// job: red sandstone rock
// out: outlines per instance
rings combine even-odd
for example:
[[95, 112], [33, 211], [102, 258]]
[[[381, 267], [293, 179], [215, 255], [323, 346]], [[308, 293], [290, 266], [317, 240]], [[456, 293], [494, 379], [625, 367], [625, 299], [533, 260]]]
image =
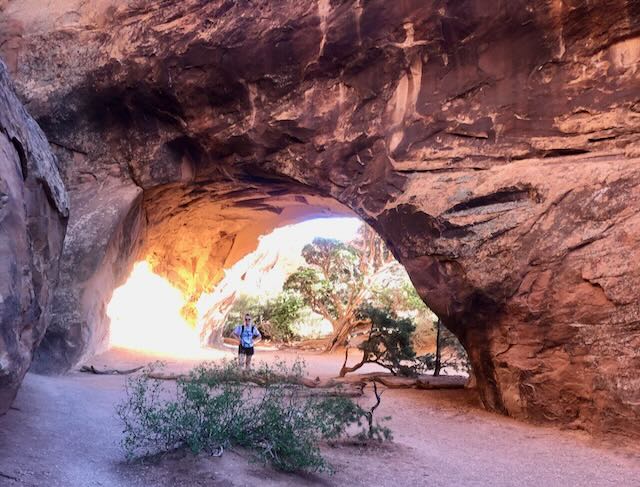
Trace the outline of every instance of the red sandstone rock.
[[[46, 7], [36, 0], [12, 0], [0, 15], [0, 45], [25, 100], [56, 148], [73, 201], [87, 200], [75, 195], [92, 194], [105, 205], [117, 185], [142, 189], [140, 209], [147, 217], [146, 231], [127, 225], [134, 207], [125, 201], [108, 205], [118, 215], [93, 220], [93, 206], [77, 205], [72, 213], [69, 238], [95, 259], [78, 280], [75, 275], [76, 253], [63, 261], [61, 296], [77, 296], [59, 306], [50, 349], [42, 366], [58, 371], [96, 345], [104, 331], [103, 318], [86, 310], [104, 307], [110, 289], [89, 293], [87, 283], [110, 267], [123, 278], [134, 257], [133, 243], [191, 297], [251, 246], [257, 233], [276, 224], [290, 202], [278, 203], [285, 192], [304, 209], [307, 196], [335, 199], [357, 212], [383, 235], [425, 299], [468, 349], [483, 402], [488, 408], [519, 417], [556, 422], [590, 430], [640, 435], [640, 311], [636, 296], [639, 282], [640, 86], [640, 4], [632, 0], [610, 0], [598, 2], [453, 0], [436, 2], [416, 0], [238, 2], [185, 0], [161, 5], [146, 1], [52, 2]], [[74, 232], [93, 221], [100, 230], [100, 238]], [[120, 245], [120, 234], [132, 237], [131, 245]]]
[[0, 63], [0, 415], [8, 409], [31, 362], [33, 353], [43, 336], [50, 317], [51, 298], [58, 275], [58, 258], [61, 251], [68, 213], [67, 196], [56, 166], [56, 162], [43, 133], [31, 117], [27, 114], [15, 95], [4, 64]]

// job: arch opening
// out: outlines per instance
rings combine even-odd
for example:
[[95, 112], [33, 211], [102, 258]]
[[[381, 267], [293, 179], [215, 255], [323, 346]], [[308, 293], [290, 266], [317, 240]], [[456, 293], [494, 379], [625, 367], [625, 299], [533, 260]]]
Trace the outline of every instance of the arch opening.
[[[309, 219], [304, 212], [296, 212], [295, 220], [281, 227], [279, 219], [274, 230], [259, 237], [256, 249], [246, 254], [229, 268], [222, 270], [220, 281], [207, 283], [195, 270], [191, 279], [203, 281], [201, 295], [188, 295], [189, 288], [178, 289], [168, 278], [156, 273], [150, 261], [151, 254], [159, 263], [159, 252], [147, 251], [135, 264], [125, 283], [114, 291], [107, 307], [108, 341], [102, 348], [121, 348], [160, 356], [193, 359], [218, 357], [211, 347], [220, 348], [229, 332], [228, 326], [237, 324], [236, 314], [249, 311], [255, 314], [259, 328], [271, 344], [277, 348], [290, 345], [290, 340], [315, 339], [315, 344], [329, 342], [334, 333], [335, 322], [302, 300], [300, 295], [285, 288], [289, 276], [307, 266], [302, 250], [319, 239], [328, 239], [351, 249], [363, 238], [380, 239], [362, 220], [354, 216], [337, 216], [329, 211], [319, 212], [312, 207]], [[400, 264], [389, 254], [384, 265], [369, 272], [373, 275], [367, 277], [367, 289], [358, 307], [367, 303], [389, 309], [400, 316], [411, 318], [418, 328], [411, 333], [412, 344], [418, 354], [435, 352], [436, 317], [427, 307], [415, 304], [417, 296], [408, 276]], [[296, 299], [295, 317], [287, 325], [286, 335], [278, 331], [263, 313], [279, 299]], [[349, 334], [355, 341], [350, 345], [355, 347], [367, 332], [361, 328]], [[461, 348], [457, 343], [456, 361], [467, 363]], [[464, 372], [464, 368], [451, 368], [454, 362], [449, 362], [448, 373]], [[345, 283], [354, 286], [362, 285], [354, 276]], [[172, 275], [184, 275], [185, 270], [178, 268]], [[352, 362], [359, 355], [357, 351], [351, 353]], [[342, 359], [333, 357], [337, 367]], [[358, 255], [362, 258], [371, 259], [372, 255]], [[215, 275], [209, 270], [205, 270], [207, 276]]]
[[[63, 275], [50, 324], [34, 367], [67, 370], [89, 349], [104, 341], [102, 322], [109, 293], [122, 282], [142, 248], [159, 241], [160, 255], [180, 255], [179, 248], [162, 245], [162, 235], [154, 237], [151, 201], [160, 202], [162, 190], [193, 207], [210, 193], [232, 195], [248, 191], [276, 197], [279, 190], [308, 195], [312, 187], [352, 208], [387, 239], [422, 295], [469, 349], [486, 407], [516, 416], [604, 431], [640, 432], [639, 388], [635, 372], [640, 365], [637, 298], [638, 267], [627, 257], [637, 252], [638, 165], [637, 64], [632, 46], [639, 29], [629, 0], [614, 10], [608, 4], [570, 11], [522, 8], [505, 1], [491, 12], [454, 3], [399, 2], [392, 10], [387, 2], [332, 3], [321, 23], [314, 2], [292, 2], [289, 9], [246, 9], [238, 2], [221, 18], [215, 2], [182, 3], [141, 16], [139, 8], [124, 7], [105, 17], [105, 28], [96, 30], [93, 12], [60, 39], [59, 22], [37, 22], [38, 37], [16, 39], [22, 62], [14, 64], [19, 88], [61, 154], [74, 209], [62, 261]], [[71, 45], [87, 63], [42, 63], [41, 53], [65, 60]], [[172, 280], [197, 295], [199, 283], [189, 273], [172, 275]], [[274, 215], [264, 197], [243, 202], [241, 207]], [[30, 9], [14, 9], [15, 24], [34, 27]], [[212, 255], [203, 250], [203, 258], [183, 263], [182, 269], [197, 268]], [[57, 2], [51, 2], [42, 18], [59, 19]], [[190, 13], [182, 28], [166, 29], [184, 12]], [[236, 228], [223, 234], [230, 249], [234, 249]], [[158, 218], [171, 214], [173, 205], [158, 205]], [[219, 19], [219, 28], [212, 29], [210, 18]]]
[[[222, 341], [222, 327], [227, 312], [241, 293], [234, 286], [252, 263], [250, 254], [255, 251], [262, 236], [274, 230], [274, 234], [262, 239], [286, 245], [284, 252], [300, 254], [303, 245], [310, 242], [309, 237], [300, 241], [300, 236], [314, 227], [313, 219], [341, 218], [366, 224], [349, 209], [333, 198], [315, 193], [298, 184], [265, 180], [224, 183], [208, 181], [163, 185], [142, 191], [134, 190], [125, 199], [122, 192], [102, 193], [120, 217], [105, 223], [111, 226], [103, 229], [110, 238], [87, 245], [95, 266], [86, 280], [76, 284], [80, 299], [60, 316], [80, 317], [63, 328], [53, 327], [39, 348], [35, 371], [47, 373], [64, 372], [112, 346], [125, 346], [161, 354], [198, 357], [203, 347], [218, 344]], [[276, 233], [306, 221], [296, 233], [278, 235]], [[316, 328], [328, 328], [322, 317], [314, 316]], [[94, 194], [90, 196], [103, 208], [106, 202]]]

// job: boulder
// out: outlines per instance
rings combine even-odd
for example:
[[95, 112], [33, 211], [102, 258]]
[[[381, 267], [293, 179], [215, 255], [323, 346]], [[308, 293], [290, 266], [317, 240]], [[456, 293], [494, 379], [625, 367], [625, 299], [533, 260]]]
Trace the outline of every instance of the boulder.
[[140, 247], [142, 237], [146, 222], [141, 205], [143, 192], [135, 184], [126, 184], [105, 179], [98, 185], [89, 184], [70, 192], [70, 218], [59, 267], [59, 282], [53, 293], [51, 312], [46, 335], [35, 354], [32, 371], [42, 373], [64, 373], [87, 357], [105, 349], [99, 346], [108, 339], [108, 318], [106, 308], [114, 289], [124, 282]]
[[56, 160], [43, 133], [33, 119], [29, 116], [16, 96], [5, 65], [0, 60], [0, 276], [0, 389], [0, 415], [7, 411], [31, 362], [34, 351], [43, 337], [51, 316], [51, 304], [53, 292], [58, 276], [59, 261], [68, 215], [67, 195], [56, 165]]

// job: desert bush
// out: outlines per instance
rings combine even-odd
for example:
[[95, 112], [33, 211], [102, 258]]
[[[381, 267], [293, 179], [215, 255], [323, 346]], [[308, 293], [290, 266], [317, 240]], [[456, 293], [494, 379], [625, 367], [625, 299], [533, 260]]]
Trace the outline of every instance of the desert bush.
[[391, 310], [399, 317], [412, 319], [415, 329], [412, 336], [412, 347], [417, 351], [431, 348], [435, 340], [437, 316], [429, 309], [420, 297], [405, 271], [401, 268], [392, 273], [389, 280], [373, 288], [368, 302], [378, 308]]
[[441, 320], [437, 320], [436, 325], [435, 351], [417, 357], [417, 370], [424, 373], [433, 370], [433, 376], [439, 376], [442, 370], [451, 369], [457, 372], [469, 373], [470, 368], [470, 364], [467, 353], [455, 335], [444, 326]]
[[265, 320], [264, 327], [264, 331], [275, 340], [288, 342], [296, 338], [298, 339], [295, 327], [296, 322], [301, 316], [305, 307], [304, 303], [298, 294], [284, 291], [280, 293], [273, 298], [268, 300], [263, 307], [263, 316]]
[[188, 376], [171, 384], [149, 377], [149, 371], [129, 379], [126, 386], [126, 399], [117, 407], [117, 413], [124, 426], [123, 448], [129, 459], [185, 448], [193, 452], [221, 452], [228, 447], [239, 446], [252, 451], [257, 459], [284, 471], [323, 470], [330, 468], [322, 456], [319, 447], [319, 441], [336, 439], [347, 434], [347, 429], [361, 427], [365, 421], [370, 425], [365, 434], [382, 439], [390, 437], [388, 429], [376, 425], [372, 431], [368, 413], [349, 397], [308, 395], [301, 384], [304, 368], [299, 361], [290, 368], [283, 364], [259, 367], [253, 377], [261, 386], [257, 387], [251, 382], [252, 376], [242, 372], [233, 364], [204, 364], [192, 370]]
[[340, 372], [340, 376], [355, 371], [367, 363], [375, 363], [389, 370], [395, 375], [415, 375], [416, 356], [412, 346], [412, 335], [415, 330], [415, 325], [410, 318], [399, 317], [391, 310], [368, 305], [359, 310], [360, 319], [370, 324], [368, 336], [358, 347], [363, 353], [362, 361], [352, 366], [347, 368], [348, 348], [345, 354], [345, 361]]
[[223, 335], [230, 336], [237, 325], [242, 324], [245, 313], [250, 313], [264, 338], [280, 341], [287, 342], [297, 338], [295, 326], [296, 322], [301, 316], [304, 310], [305, 306], [300, 296], [294, 293], [284, 291], [266, 301], [254, 296], [242, 295], [235, 300], [227, 315], [223, 329]]
[[470, 366], [466, 352], [456, 337], [438, 320], [436, 324], [436, 346], [434, 351], [417, 357], [413, 347], [416, 326], [412, 318], [398, 316], [395, 312], [387, 308], [382, 308], [368, 305], [360, 309], [359, 318], [370, 325], [367, 337], [358, 347], [363, 353], [361, 361], [351, 366], [347, 366], [349, 351], [348, 346], [345, 352], [345, 359], [340, 372], [340, 377], [355, 371], [368, 363], [374, 363], [387, 369], [395, 375], [411, 376], [432, 371], [435, 376], [439, 375], [442, 370], [451, 369], [457, 372], [469, 372]]

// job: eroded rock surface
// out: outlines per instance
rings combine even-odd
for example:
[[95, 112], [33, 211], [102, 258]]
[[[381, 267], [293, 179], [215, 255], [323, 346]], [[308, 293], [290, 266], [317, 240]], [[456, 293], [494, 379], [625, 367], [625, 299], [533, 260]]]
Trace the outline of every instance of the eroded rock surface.
[[68, 213], [67, 195], [56, 166], [56, 162], [44, 135], [35, 122], [26, 112], [15, 95], [4, 64], [0, 60], [0, 276], [0, 384], [0, 415], [9, 408], [23, 377], [31, 363], [33, 353], [41, 340], [51, 316], [50, 310], [51, 298], [58, 275], [58, 261], [62, 246]]
[[70, 192], [70, 218], [60, 262], [60, 279], [53, 296], [52, 309], [46, 334], [35, 355], [32, 369], [37, 372], [64, 372], [74, 366], [84, 355], [93, 353], [100, 349], [96, 346], [108, 338], [106, 307], [114, 289], [124, 281], [141, 246], [146, 222], [141, 204], [143, 191], [134, 184], [106, 179], [98, 189], [92, 185], [83, 185]]
[[[632, 0], [609, 0], [600, 2], [447, 0], [437, 1], [203, 1], [55, 2], [46, 7], [36, 0], [12, 0], [0, 17], [0, 47], [16, 78], [20, 92], [57, 149], [72, 196], [90, 186], [97, 195], [112, 191], [111, 180], [141, 188], [148, 231], [137, 240], [167, 276], [213, 275], [230, 262], [224, 254], [239, 233], [278, 213], [278, 192], [336, 199], [356, 212], [378, 230], [407, 269], [422, 296], [460, 338], [470, 354], [482, 399], [489, 408], [519, 417], [556, 422], [590, 430], [640, 435], [640, 311], [634, 296], [638, 287], [640, 148], [640, 4]], [[189, 234], [189, 208], [200, 208], [198, 215], [220, 214], [231, 230]], [[79, 324], [60, 336], [97, 328], [89, 315], [79, 311]], [[86, 239], [100, 263], [106, 253], [100, 239]], [[86, 286], [67, 268], [64, 289]], [[116, 218], [99, 226], [108, 236], [124, 223]], [[80, 205], [70, 221], [91, 217]], [[198, 278], [189, 277], [181, 286], [198, 290]], [[64, 313], [77, 312], [76, 302], [69, 302]], [[196, 258], [189, 262], [185, 240]], [[122, 268], [132, 260], [123, 254]]]

